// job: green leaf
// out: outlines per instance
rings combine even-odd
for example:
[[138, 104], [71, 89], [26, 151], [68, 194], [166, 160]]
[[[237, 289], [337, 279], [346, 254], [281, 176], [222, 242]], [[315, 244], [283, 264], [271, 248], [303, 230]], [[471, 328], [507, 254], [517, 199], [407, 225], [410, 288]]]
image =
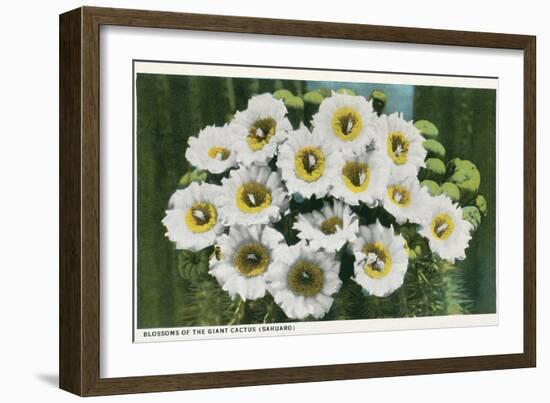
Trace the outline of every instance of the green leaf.
[[427, 120], [417, 120], [414, 124], [415, 126], [425, 138], [434, 138], [438, 137], [439, 133], [438, 128], [431, 122]]

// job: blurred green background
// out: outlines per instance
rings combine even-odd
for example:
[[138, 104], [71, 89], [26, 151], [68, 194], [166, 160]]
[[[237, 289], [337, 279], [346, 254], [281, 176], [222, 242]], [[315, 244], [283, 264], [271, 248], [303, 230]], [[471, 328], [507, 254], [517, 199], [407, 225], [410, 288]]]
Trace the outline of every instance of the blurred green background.
[[[190, 168], [185, 158], [186, 140], [207, 125], [224, 125], [236, 111], [245, 109], [250, 96], [283, 88], [288, 89], [297, 95], [322, 87], [336, 90], [342, 87], [353, 89], [356, 94], [368, 97], [373, 89], [380, 89], [389, 96], [384, 113], [403, 112], [405, 119], [428, 119], [438, 126], [440, 133], [439, 140], [447, 150], [447, 156], [471, 160], [478, 166], [482, 178], [480, 191], [488, 200], [489, 212], [470, 244], [465, 261], [457, 263], [464, 274], [465, 288], [472, 301], [471, 313], [496, 313], [495, 212], [495, 140], [496, 90], [379, 84], [373, 83], [365, 84], [334, 82], [319, 82], [147, 74], [138, 74], [136, 83], [137, 135], [136, 141], [137, 197], [137, 297], [137, 328], [144, 328], [218, 324], [222, 319], [211, 316], [211, 302], [204, 293], [219, 293], [220, 289], [196, 290], [178, 275], [176, 250], [164, 235], [166, 230], [161, 223], [170, 195], [176, 190], [180, 177]], [[202, 297], [205, 303], [197, 305], [196, 299]], [[203, 319], [197, 322], [196, 317], [203, 315]]]

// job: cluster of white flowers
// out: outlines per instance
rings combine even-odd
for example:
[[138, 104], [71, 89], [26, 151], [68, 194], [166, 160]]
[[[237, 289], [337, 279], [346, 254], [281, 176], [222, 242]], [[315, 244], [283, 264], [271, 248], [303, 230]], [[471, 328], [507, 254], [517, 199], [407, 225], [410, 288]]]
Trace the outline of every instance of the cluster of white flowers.
[[[415, 223], [419, 234], [427, 239], [431, 250], [445, 260], [464, 259], [472, 225], [463, 219], [461, 208], [444, 195], [433, 197], [421, 186], [417, 177], [426, 157], [422, 136], [413, 124], [397, 113], [378, 116], [364, 97], [333, 93], [324, 99], [312, 121], [312, 132], [303, 125], [294, 131], [289, 121], [285, 104], [268, 93], [250, 98], [246, 111], [238, 112], [231, 123], [223, 127], [207, 127], [189, 141], [186, 158], [195, 167], [217, 175], [231, 170], [221, 181], [221, 186], [196, 182], [172, 195], [164, 221], [169, 239], [180, 249], [199, 250], [215, 244], [217, 249], [210, 262], [210, 273], [231, 296], [252, 299], [262, 298], [268, 291], [289, 318], [323, 317], [330, 309], [334, 294], [341, 288], [340, 265], [335, 253], [345, 245], [355, 258], [353, 279], [369, 294], [384, 297], [401, 287], [409, 264], [406, 240], [391, 227], [383, 227], [379, 222], [360, 227], [358, 218], [350, 206], [366, 205], [370, 208], [381, 206], [400, 224]], [[283, 235], [272, 226], [289, 212], [289, 200], [295, 193], [300, 198], [324, 198], [323, 207], [313, 212], [297, 215], [293, 227], [298, 233], [299, 243], [287, 246]]]

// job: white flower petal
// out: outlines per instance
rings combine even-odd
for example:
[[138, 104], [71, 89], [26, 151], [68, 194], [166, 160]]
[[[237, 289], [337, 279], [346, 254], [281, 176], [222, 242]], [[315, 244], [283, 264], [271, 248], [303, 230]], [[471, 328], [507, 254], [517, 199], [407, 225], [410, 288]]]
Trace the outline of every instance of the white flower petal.
[[[236, 134], [234, 146], [237, 148], [237, 161], [247, 167], [253, 164], [260, 165], [266, 165], [276, 153], [278, 144], [282, 143], [286, 139], [288, 131], [292, 130], [292, 126], [286, 117], [287, 111], [283, 102], [274, 98], [271, 94], [265, 93], [251, 98], [245, 111], [237, 112], [233, 120], [230, 125]], [[275, 122], [275, 132], [266, 145], [258, 149], [252, 149], [248, 142], [249, 133], [252, 129], [255, 122], [261, 119], [266, 119], [269, 118]]]
[[[359, 201], [371, 207], [377, 206], [384, 197], [387, 182], [390, 176], [390, 166], [386, 159], [382, 157], [379, 152], [365, 152], [361, 154], [356, 154], [350, 151], [342, 152], [342, 157], [339, 162], [337, 173], [333, 180], [332, 185], [331, 195], [345, 202], [350, 205], [359, 205]], [[349, 167], [366, 167], [367, 173], [359, 172], [363, 175], [358, 182], [364, 186], [358, 186], [356, 178], [354, 183], [345, 174]]]
[[[229, 234], [225, 235], [221, 235], [218, 239], [218, 246], [220, 249], [220, 260], [216, 259], [211, 259], [209, 273], [216, 278], [222, 289], [228, 292], [233, 298], [238, 295], [245, 300], [251, 300], [261, 298], [265, 295], [266, 287], [266, 278], [272, 270], [276, 276], [277, 269], [274, 263], [275, 255], [275, 251], [284, 244], [284, 238], [277, 231], [272, 228], [264, 226], [249, 226], [247, 227], [235, 225], [230, 228]], [[269, 261], [263, 272], [253, 275], [246, 275], [240, 272], [235, 265], [235, 256], [241, 247], [250, 244], [257, 244], [261, 244], [269, 254]]]
[[[338, 291], [341, 285], [341, 281], [338, 277], [339, 265], [335, 260], [335, 254], [315, 250], [302, 241], [297, 244], [289, 247], [282, 247], [276, 255], [275, 269], [270, 271], [267, 277], [267, 289], [272, 294], [275, 301], [282, 309], [289, 318], [298, 319], [304, 319], [310, 316], [318, 319], [324, 316], [331, 307], [333, 298], [331, 296]], [[323, 277], [323, 287], [316, 295], [304, 295], [294, 292], [288, 282], [288, 276], [294, 264], [303, 260], [308, 261], [317, 265], [321, 270]]]
[[[462, 217], [462, 209], [451, 201], [447, 196], [443, 195], [432, 197], [430, 196], [426, 209], [428, 213], [425, 219], [422, 223], [419, 233], [428, 239], [430, 248], [434, 253], [438, 254], [441, 258], [454, 263], [456, 259], [463, 260], [466, 256], [465, 252], [468, 247], [471, 236], [472, 225]], [[439, 215], [445, 215], [452, 221], [452, 231], [444, 240], [434, 234], [432, 227], [434, 220]]]
[[385, 190], [383, 203], [384, 209], [394, 216], [398, 224], [404, 224], [406, 221], [419, 224], [425, 221], [428, 211], [426, 207], [429, 202], [430, 196], [425, 188], [421, 186], [416, 176], [408, 177], [393, 177], [389, 180]]
[[[355, 96], [343, 94], [338, 94], [333, 92], [332, 96], [324, 99], [319, 108], [318, 112], [313, 118], [312, 122], [314, 135], [321, 137], [326, 142], [331, 143], [336, 150], [347, 150], [362, 153], [368, 145], [376, 139], [376, 115], [373, 110], [371, 103], [361, 96]], [[353, 111], [353, 115], [343, 130], [344, 135], [338, 135], [334, 130], [333, 121], [336, 112], [345, 110]], [[352, 130], [357, 124], [358, 132]], [[348, 137], [346, 136], [350, 132], [354, 134]]]
[[[359, 231], [360, 235], [353, 244], [353, 252], [355, 256], [354, 270], [355, 274], [354, 281], [361, 285], [369, 294], [384, 298], [402, 286], [408, 265], [408, 257], [405, 251], [404, 244], [404, 240], [401, 235], [395, 235], [392, 227], [388, 228], [384, 227], [378, 221], [368, 226], [360, 226]], [[365, 267], [371, 254], [365, 254], [363, 250], [363, 246], [376, 243], [382, 245], [389, 254], [391, 261], [391, 265], [387, 274], [382, 277], [375, 278], [366, 272]], [[387, 267], [383, 264], [378, 267]], [[377, 254], [376, 259], [380, 259]]]
[[236, 135], [232, 127], [226, 125], [222, 127], [208, 126], [199, 132], [198, 137], [190, 137], [188, 140], [188, 146], [185, 156], [188, 161], [194, 166], [200, 169], [206, 170], [216, 174], [221, 173], [237, 165], [237, 150], [235, 146]]
[[[287, 197], [284, 190], [279, 174], [271, 171], [269, 167], [253, 167], [249, 169], [241, 167], [239, 169], [231, 171], [229, 178], [222, 179], [222, 188], [217, 198], [220, 208], [221, 215], [226, 225], [230, 225], [240, 224], [245, 225], [266, 224], [280, 220], [281, 210], [286, 208]], [[271, 200], [270, 204], [261, 210], [252, 212], [244, 211], [240, 208], [237, 199], [237, 192], [242, 185], [251, 182], [258, 183], [266, 187], [270, 194]], [[253, 201], [249, 198], [254, 206], [256, 200]]]
[[[314, 196], [318, 198], [324, 197], [330, 189], [332, 178], [337, 175], [337, 168], [340, 159], [340, 155], [335, 148], [318, 136], [312, 135], [306, 127], [302, 126], [301, 128], [289, 134], [288, 140], [280, 146], [278, 155], [277, 164], [282, 173], [282, 177], [288, 189], [289, 193], [300, 193], [303, 197], [308, 198]], [[315, 149], [321, 155], [317, 156], [308, 153], [306, 162], [309, 166], [313, 160], [322, 167], [322, 172], [319, 177], [313, 177], [310, 179], [304, 179], [296, 169], [296, 154], [305, 148]]]
[[[217, 236], [223, 232], [223, 224], [219, 214], [219, 206], [216, 201], [216, 195], [221, 187], [209, 184], [200, 184], [193, 182], [186, 188], [182, 190], [177, 190], [171, 197], [169, 203], [169, 208], [162, 222], [167, 229], [166, 235], [171, 241], [176, 243], [176, 248], [197, 251], [214, 244]], [[187, 226], [185, 217], [188, 210], [195, 204], [201, 202], [205, 202], [211, 204], [215, 208], [218, 215], [215, 223], [209, 230], [202, 232], [195, 232]]]
[[[321, 210], [305, 214], [300, 214], [292, 227], [298, 231], [298, 238], [309, 241], [313, 249], [317, 249], [321, 248], [330, 251], [338, 251], [347, 241], [352, 241], [357, 237], [358, 223], [358, 219], [352, 212], [350, 208], [340, 201], [335, 200], [332, 204], [325, 202]], [[328, 234], [324, 233], [321, 227], [326, 220], [334, 219], [335, 218], [342, 220], [342, 225], [337, 227], [336, 233]]]
[[[383, 153], [391, 166], [391, 175], [401, 178], [409, 176], [416, 176], [420, 168], [425, 166], [425, 159], [427, 152], [423, 146], [424, 139], [414, 125], [412, 121], [405, 121], [401, 115], [397, 113], [389, 115], [380, 115], [377, 132], [378, 136], [376, 141], [377, 149]], [[406, 156], [401, 162], [397, 163], [392, 157], [390, 150], [394, 148], [394, 154], [400, 149], [402, 155], [404, 150], [402, 145], [392, 146], [390, 143], [392, 133], [398, 133], [406, 139], [407, 145]]]

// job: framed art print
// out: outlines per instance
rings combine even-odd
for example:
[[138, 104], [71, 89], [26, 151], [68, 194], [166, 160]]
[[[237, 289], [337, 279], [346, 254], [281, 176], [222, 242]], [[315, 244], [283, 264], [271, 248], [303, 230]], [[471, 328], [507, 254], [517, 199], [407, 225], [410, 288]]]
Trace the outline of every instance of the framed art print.
[[[495, 208], [496, 172], [496, 104], [497, 82], [495, 78], [437, 77], [341, 71], [134, 61], [135, 102], [134, 161], [134, 280], [135, 342], [302, 334], [487, 325], [497, 325]], [[438, 125], [416, 116], [436, 118]]]
[[60, 233], [60, 387], [81, 396], [526, 367], [535, 366], [535, 38], [528, 36], [82, 7], [60, 16]]

